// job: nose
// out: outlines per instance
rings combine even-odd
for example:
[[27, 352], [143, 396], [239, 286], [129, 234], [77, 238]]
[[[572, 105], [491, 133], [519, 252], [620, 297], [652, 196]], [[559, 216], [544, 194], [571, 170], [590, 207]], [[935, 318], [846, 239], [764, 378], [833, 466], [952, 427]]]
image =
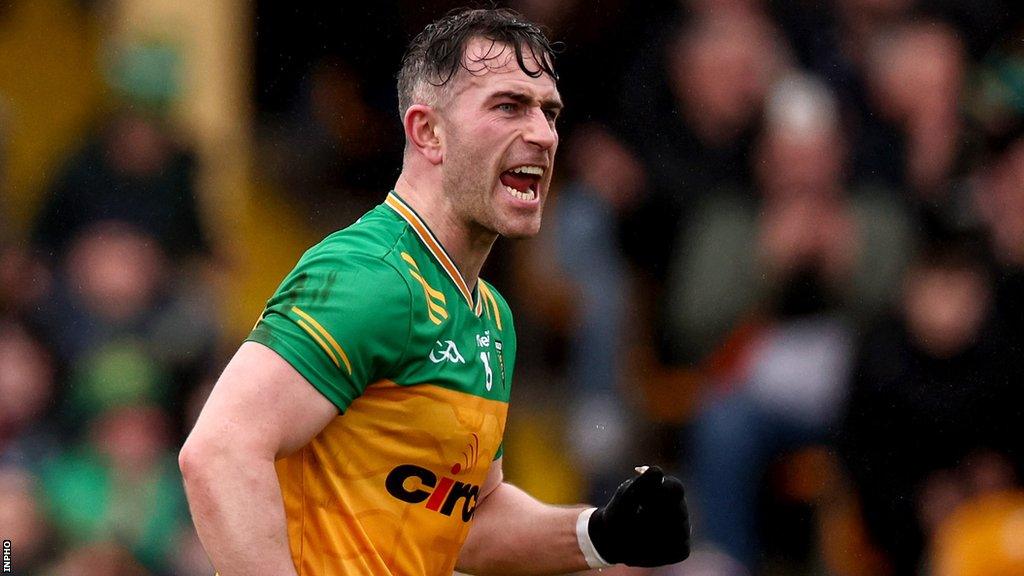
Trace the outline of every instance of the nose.
[[538, 108], [533, 108], [528, 115], [526, 128], [523, 135], [526, 142], [539, 148], [540, 150], [545, 151], [553, 147], [557, 141], [557, 132], [553, 124], [548, 119], [542, 110]]

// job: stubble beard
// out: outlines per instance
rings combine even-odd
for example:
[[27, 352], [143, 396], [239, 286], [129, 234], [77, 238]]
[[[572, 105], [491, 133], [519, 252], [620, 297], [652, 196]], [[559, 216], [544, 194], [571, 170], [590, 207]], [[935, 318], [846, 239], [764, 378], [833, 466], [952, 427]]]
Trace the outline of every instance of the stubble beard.
[[453, 203], [453, 208], [467, 230], [473, 233], [500, 235], [512, 239], [528, 238], [536, 235], [539, 230], [539, 222], [526, 224], [526, 230], [521, 230], [522, 225], [514, 221], [516, 216], [508, 215], [510, 221], [504, 221], [498, 211], [498, 199], [494, 198], [495, 174], [496, 167], [490, 166], [486, 151], [479, 151], [471, 145], [466, 144], [456, 130], [449, 135], [449, 152], [445, 159], [445, 167], [442, 177], [442, 190], [446, 198]]
[[454, 132], [449, 138], [449, 153], [446, 157], [442, 180], [442, 189], [445, 197], [453, 203], [453, 208], [465, 227], [472, 232], [488, 232], [499, 235], [493, 212], [492, 203], [493, 181], [484, 155], [475, 153], [472, 147], [465, 145]]

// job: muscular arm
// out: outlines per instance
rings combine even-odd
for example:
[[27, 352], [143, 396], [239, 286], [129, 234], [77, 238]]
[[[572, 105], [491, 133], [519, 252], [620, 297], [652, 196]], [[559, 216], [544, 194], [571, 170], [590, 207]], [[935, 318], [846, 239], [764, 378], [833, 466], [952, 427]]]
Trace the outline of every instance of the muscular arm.
[[260, 344], [248, 342], [242, 345], [219, 379], [178, 457], [192, 514], [200, 539], [220, 576], [296, 575], [288, 544], [282, 496], [273, 461], [302, 447], [337, 415], [337, 409], [276, 353]]
[[473, 574], [484, 574], [496, 576], [558, 574], [589, 569], [577, 541], [576, 522], [582, 508], [570, 508], [547, 505], [536, 500], [515, 486], [503, 482], [501, 458], [493, 463], [483, 490], [484, 496], [474, 514], [473, 524], [459, 557], [458, 570]]

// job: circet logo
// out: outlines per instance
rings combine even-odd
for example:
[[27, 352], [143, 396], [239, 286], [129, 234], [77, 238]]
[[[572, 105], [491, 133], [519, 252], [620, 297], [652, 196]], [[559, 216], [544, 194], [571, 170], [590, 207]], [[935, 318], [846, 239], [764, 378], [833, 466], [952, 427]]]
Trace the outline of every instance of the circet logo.
[[[479, 485], [458, 481], [451, 477], [437, 474], [429, 469], [413, 464], [402, 464], [395, 467], [388, 475], [385, 481], [385, 487], [389, 494], [402, 501], [412, 504], [426, 503], [424, 508], [450, 517], [461, 500], [461, 515], [462, 522], [468, 522], [472, 517], [476, 508], [480, 489]], [[466, 464], [465, 469], [458, 461], [450, 467], [450, 474], [457, 475], [475, 468], [479, 454], [479, 437], [473, 433], [474, 442], [469, 443], [463, 453], [463, 460]]]

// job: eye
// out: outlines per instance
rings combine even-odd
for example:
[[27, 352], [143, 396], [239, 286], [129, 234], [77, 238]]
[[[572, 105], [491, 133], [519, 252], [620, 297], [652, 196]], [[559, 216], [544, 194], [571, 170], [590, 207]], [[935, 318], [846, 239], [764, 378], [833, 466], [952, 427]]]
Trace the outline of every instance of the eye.
[[544, 109], [543, 112], [548, 121], [554, 123], [557, 119], [559, 115], [559, 111], [552, 109]]
[[513, 113], [517, 111], [519, 106], [517, 103], [509, 102], [506, 102], [498, 104], [494, 108], [502, 112], [509, 113]]

